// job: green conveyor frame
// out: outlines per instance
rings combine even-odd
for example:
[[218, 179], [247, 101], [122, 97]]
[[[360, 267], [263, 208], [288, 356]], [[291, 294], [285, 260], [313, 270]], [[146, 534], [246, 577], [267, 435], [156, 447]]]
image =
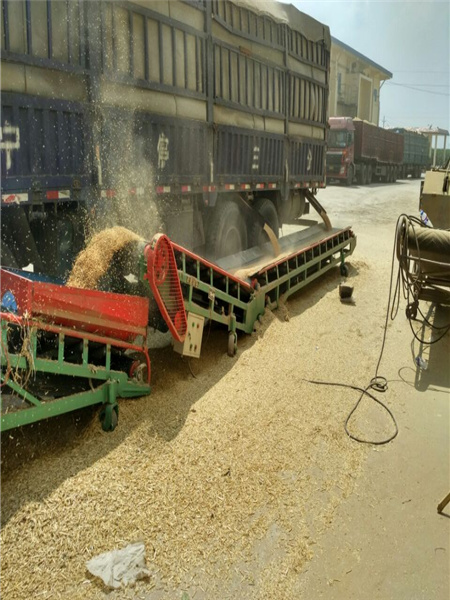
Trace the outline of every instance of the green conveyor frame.
[[[136, 381], [123, 372], [111, 368], [111, 347], [129, 348], [142, 353], [142, 348], [120, 341], [90, 334], [85, 332], [76, 332], [72, 329], [54, 326], [34, 320], [27, 320], [26, 329], [29, 333], [26, 356], [21, 353], [3, 352], [8, 346], [8, 328], [14, 325], [15, 319], [2, 318], [1, 323], [2, 407], [1, 424], [0, 431], [5, 431], [93, 405], [103, 405], [100, 417], [104, 431], [113, 430], [118, 422], [118, 409], [117, 398], [131, 398], [149, 394], [151, 389], [149, 383]], [[44, 397], [25, 388], [19, 379], [15, 380], [18, 373], [23, 380], [26, 373], [33, 380], [35, 373], [72, 377], [74, 387], [81, 381], [90, 383], [88, 389], [59, 397]], [[38, 334], [45, 331], [53, 333], [58, 336], [56, 360], [41, 357], [38, 348]], [[67, 361], [65, 355], [65, 337], [78, 337], [83, 345], [81, 361], [79, 364]], [[89, 360], [89, 352], [90, 342], [105, 345], [105, 363], [101, 366], [92, 364]], [[21, 405], [8, 408], [5, 391], [8, 387], [21, 401]]]
[[[356, 243], [356, 238], [350, 228], [334, 229], [325, 235], [320, 225], [313, 231], [299, 232], [280, 240], [286, 248], [295, 248], [291, 251], [285, 252], [282, 258], [266, 259], [266, 264], [261, 266], [261, 253], [270, 252], [270, 247], [263, 250], [255, 260], [253, 249], [239, 254], [235, 258], [235, 267], [232, 258], [214, 264], [186, 250], [180, 246], [173, 244], [180, 280], [182, 284], [186, 310], [227, 326], [229, 331], [235, 333], [239, 331], [249, 333], [253, 332], [255, 321], [265, 312], [265, 307], [276, 308], [283, 301], [335, 266], [339, 266], [343, 275], [347, 273], [346, 258], [353, 253]], [[238, 277], [244, 266], [246, 273], [245, 279]], [[247, 256], [250, 262], [245, 262]]]

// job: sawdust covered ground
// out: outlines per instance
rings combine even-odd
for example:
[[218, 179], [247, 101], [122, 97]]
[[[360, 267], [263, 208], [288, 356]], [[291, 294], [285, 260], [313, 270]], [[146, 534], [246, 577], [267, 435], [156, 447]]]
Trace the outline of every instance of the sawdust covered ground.
[[[357, 303], [353, 306], [340, 304], [337, 289], [341, 280], [338, 270], [331, 271], [276, 312], [267, 314], [258, 332], [240, 339], [237, 358], [226, 357], [227, 332], [213, 329], [206, 333], [201, 361], [191, 361], [192, 376], [187, 363], [167, 348], [153, 355], [153, 392], [147, 399], [121, 401], [119, 427], [112, 435], [101, 432], [96, 418], [77, 435], [31, 461], [22, 460], [5, 474], [2, 484], [2, 594], [4, 598], [106, 598], [105, 589], [85, 571], [85, 562], [95, 555], [141, 539], [145, 541], [152, 577], [131, 590], [109, 593], [107, 598], [180, 598], [185, 589], [189, 598], [297, 598], [298, 582], [341, 503], [351, 495], [369, 449], [353, 442], [344, 434], [343, 421], [356, 400], [353, 392], [312, 386], [303, 379], [366, 382], [372, 377], [384, 320], [383, 277], [389, 272], [390, 248], [377, 250], [376, 260], [365, 252], [357, 252], [351, 261], [349, 281], [357, 285]], [[352, 423], [354, 432], [381, 438], [391, 433], [391, 425], [380, 411], [368, 404]], [[374, 299], [373, 285], [379, 286]]]
[[[2, 487], [3, 549], [2, 564], [4, 597], [17, 598], [41, 597], [103, 598], [103, 591], [85, 574], [85, 561], [96, 554], [124, 545], [134, 539], [145, 539], [153, 579], [137, 588], [142, 594], [152, 587], [185, 588], [203, 590], [208, 598], [216, 591], [252, 590], [259, 571], [258, 589], [269, 597], [282, 597], [313, 553], [316, 533], [330, 521], [336, 507], [352, 490], [365, 450], [348, 442], [341, 425], [350, 402], [334, 403], [331, 392], [318, 390], [301, 379], [320, 374], [325, 343], [339, 343], [340, 333], [326, 317], [330, 310], [349, 311], [336, 302], [339, 276], [334, 272], [288, 308], [294, 312], [288, 322], [282, 314], [268, 314], [256, 338], [243, 338], [237, 360], [225, 356], [226, 336], [222, 331], [212, 331], [205, 349], [205, 359], [191, 365], [198, 378], [193, 379], [186, 364], [169, 350], [161, 352], [154, 362], [154, 389], [151, 397], [120, 403], [120, 426], [113, 435], [102, 433], [96, 420], [72, 446], [59, 453], [53, 452], [10, 473]], [[344, 364], [343, 355], [335, 361], [336, 376]]]

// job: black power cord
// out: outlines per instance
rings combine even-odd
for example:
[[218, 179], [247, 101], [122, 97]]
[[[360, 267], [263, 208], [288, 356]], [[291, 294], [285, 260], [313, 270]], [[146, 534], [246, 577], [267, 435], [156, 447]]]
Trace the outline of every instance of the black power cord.
[[[346, 434], [352, 439], [358, 442], [373, 445], [383, 445], [393, 440], [398, 434], [398, 426], [395, 418], [391, 410], [378, 398], [371, 394], [368, 390], [372, 389], [373, 391], [385, 393], [388, 388], [388, 381], [382, 376], [377, 376], [372, 378], [369, 384], [366, 388], [363, 388], [349, 384], [309, 380], [304, 380], [311, 384], [343, 387], [355, 390], [362, 392], [361, 393], [356, 403], [346, 418], [344, 426]], [[379, 441], [368, 440], [361, 438], [350, 432], [348, 424], [352, 416], [355, 412], [364, 396], [367, 396], [380, 405], [389, 415], [394, 425], [395, 432], [387, 438]]]

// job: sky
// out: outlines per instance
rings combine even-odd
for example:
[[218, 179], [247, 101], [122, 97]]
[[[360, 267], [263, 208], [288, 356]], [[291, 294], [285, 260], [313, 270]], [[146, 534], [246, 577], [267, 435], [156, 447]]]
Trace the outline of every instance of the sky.
[[[406, 0], [307, 0], [290, 0], [297, 8], [329, 26], [332, 36], [345, 43], [392, 73], [394, 77], [384, 84], [380, 93], [380, 125], [392, 127], [439, 127], [450, 131], [450, 5], [449, 1], [427, 0], [414, 1]], [[447, 148], [450, 142], [447, 138]]]

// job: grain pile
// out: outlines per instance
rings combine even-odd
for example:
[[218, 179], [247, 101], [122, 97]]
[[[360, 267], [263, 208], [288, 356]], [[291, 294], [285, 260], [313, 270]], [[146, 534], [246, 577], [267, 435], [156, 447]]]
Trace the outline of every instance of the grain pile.
[[68, 286], [86, 289], [95, 289], [99, 280], [107, 273], [114, 255], [128, 244], [134, 242], [142, 240], [137, 234], [121, 226], [116, 226], [104, 230], [94, 235], [83, 251], [77, 257], [67, 282]]
[[[152, 395], [138, 400], [121, 400], [119, 426], [112, 435], [101, 432], [97, 419], [59, 448], [18, 466], [2, 479], [2, 598], [18, 600], [33, 598], [99, 600], [110, 599], [180, 600], [185, 590], [191, 600], [227, 599], [278, 600], [318, 596], [303, 596], [299, 585], [313, 555], [320, 555], [324, 531], [332, 525], [343, 499], [358, 489], [358, 475], [369, 449], [346, 438], [342, 424], [357, 399], [351, 390], [311, 386], [304, 378], [362, 384], [372, 377], [379, 350], [385, 314], [384, 296], [390, 268], [385, 221], [374, 230], [374, 215], [411, 211], [406, 201], [394, 204], [389, 194], [381, 208], [371, 198], [363, 208], [356, 188], [353, 205], [347, 202], [352, 190], [346, 190], [341, 203], [350, 216], [359, 215], [369, 234], [359, 238], [355, 255], [351, 257], [350, 285], [355, 285], [356, 305], [344, 305], [339, 302], [339, 269], [334, 269], [289, 300], [284, 310], [267, 314], [256, 336], [239, 336], [237, 359], [226, 357], [227, 331], [214, 329], [205, 338], [200, 361], [191, 363], [197, 378], [193, 378], [186, 363], [167, 348], [152, 354]], [[99, 553], [119, 548], [141, 538], [145, 542], [151, 578], [133, 589], [108, 593], [85, 571], [85, 562]], [[354, 433], [385, 437], [386, 415], [364, 401], [349, 424]], [[398, 347], [390, 335], [406, 325], [398, 321], [389, 324], [387, 350], [381, 372], [391, 380], [398, 380]], [[391, 406], [408, 406], [401, 381], [383, 398]], [[407, 201], [416, 207], [416, 195]], [[369, 500], [361, 494], [361, 505]]]
[[[372, 364], [366, 350], [378, 335], [373, 331], [366, 340], [359, 340], [354, 319], [360, 305], [350, 308], [340, 304], [337, 291], [339, 276], [334, 270], [289, 303], [290, 322], [280, 313], [267, 313], [257, 337], [241, 337], [237, 361], [226, 357], [227, 331], [213, 329], [195, 366], [196, 380], [191, 376], [187, 364], [166, 348], [152, 356], [153, 392], [148, 398], [120, 401], [120, 425], [112, 435], [101, 432], [96, 418], [88, 429], [61, 453], [48, 454], [10, 474], [2, 486], [2, 582], [4, 598], [25, 599], [36, 598], [104, 599], [104, 589], [86, 573], [85, 562], [99, 553], [122, 547], [137, 539], [145, 541], [152, 578], [131, 590], [108, 593], [110, 600], [126, 598], [180, 598], [185, 589], [191, 598], [263, 598], [280, 600], [295, 596], [297, 578], [313, 554], [320, 532], [328, 527], [339, 504], [352, 490], [367, 449], [348, 440], [341, 425], [355, 399], [351, 392], [341, 391], [337, 402], [335, 389], [318, 389], [302, 381], [306, 377], [321, 378], [326, 363], [328, 378], [341, 378], [347, 363], [348, 336], [352, 337], [359, 358], [358, 375], [364, 379]], [[369, 283], [367, 268], [360, 266], [358, 281]], [[339, 329], [329, 317], [332, 312], [340, 322]], [[344, 340], [340, 328], [349, 330]]]

